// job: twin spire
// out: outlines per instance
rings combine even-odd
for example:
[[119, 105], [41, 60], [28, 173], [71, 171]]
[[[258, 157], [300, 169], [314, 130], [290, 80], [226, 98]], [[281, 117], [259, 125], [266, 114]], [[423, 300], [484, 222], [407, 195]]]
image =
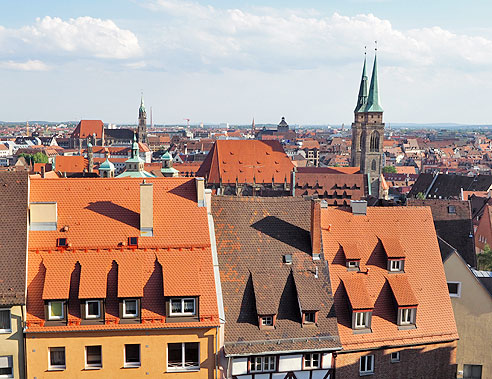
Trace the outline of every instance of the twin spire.
[[372, 112], [384, 112], [380, 104], [378, 84], [377, 69], [377, 54], [375, 54], [373, 67], [371, 80], [369, 88], [369, 92], [367, 86], [368, 78], [366, 72], [366, 57], [364, 57], [364, 61], [362, 75], [358, 97], [357, 105], [354, 111], [357, 113]]

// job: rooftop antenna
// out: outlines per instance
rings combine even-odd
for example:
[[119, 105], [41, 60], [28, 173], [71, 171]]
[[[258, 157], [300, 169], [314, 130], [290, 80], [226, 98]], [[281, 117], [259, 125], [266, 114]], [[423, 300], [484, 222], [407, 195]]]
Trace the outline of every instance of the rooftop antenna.
[[377, 52], [377, 40], [375, 40], [375, 52]]

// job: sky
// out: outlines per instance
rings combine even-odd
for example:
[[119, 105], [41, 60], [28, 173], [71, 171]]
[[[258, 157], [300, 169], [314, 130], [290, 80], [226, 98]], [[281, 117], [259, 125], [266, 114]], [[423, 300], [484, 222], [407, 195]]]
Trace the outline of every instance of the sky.
[[488, 0], [457, 1], [453, 0], [305, 0], [301, 1], [245, 0], [63, 0], [0, 0], [0, 121], [44, 120], [51, 121], [99, 119], [109, 123], [136, 123], [142, 91], [148, 112], [151, 106], [155, 124], [185, 124], [188, 117], [192, 124], [226, 122], [234, 124], [277, 123], [283, 115], [288, 123], [303, 125], [352, 123], [365, 49], [370, 73], [377, 40], [379, 88], [385, 123], [437, 123], [492, 124], [492, 112], [488, 113], [492, 88], [492, 2]]

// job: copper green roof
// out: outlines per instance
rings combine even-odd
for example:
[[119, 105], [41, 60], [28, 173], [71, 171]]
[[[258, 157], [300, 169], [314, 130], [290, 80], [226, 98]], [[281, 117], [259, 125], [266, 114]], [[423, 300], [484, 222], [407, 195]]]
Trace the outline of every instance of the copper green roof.
[[113, 163], [108, 160], [110, 159], [106, 158], [106, 160], [99, 166], [99, 170], [106, 171], [111, 171], [115, 169], [115, 167]]
[[368, 95], [366, 107], [364, 108], [363, 112], [384, 112], [380, 104], [378, 84], [377, 69], [377, 55], [375, 55], [373, 68], [370, 86], [369, 91], [369, 95]]
[[354, 112], [362, 112], [365, 105], [366, 105], [367, 99], [367, 84], [366, 63], [366, 57], [364, 57], [364, 61], [362, 74], [357, 104], [355, 109]]

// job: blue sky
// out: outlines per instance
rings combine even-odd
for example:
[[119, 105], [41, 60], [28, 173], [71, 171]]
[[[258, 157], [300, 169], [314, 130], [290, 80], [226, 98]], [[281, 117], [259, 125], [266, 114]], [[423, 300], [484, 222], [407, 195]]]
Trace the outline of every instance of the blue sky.
[[183, 118], [190, 118], [192, 123], [225, 122], [247, 124], [254, 116], [257, 123], [277, 123], [282, 115], [291, 123], [304, 124], [350, 123], [358, 89], [364, 46], [368, 45], [368, 58], [372, 63], [374, 40], [378, 39], [381, 100], [387, 122], [435, 122], [492, 123], [487, 112], [492, 85], [492, 28], [489, 20], [492, 9], [491, 1], [445, 1], [361, 0], [325, 1], [151, 0], [21, 1], [1, 0], [0, 8], [0, 120], [73, 120], [93, 118], [116, 123], [136, 122], [140, 92], [143, 91], [147, 107], [152, 106], [155, 123], [184, 123]]

